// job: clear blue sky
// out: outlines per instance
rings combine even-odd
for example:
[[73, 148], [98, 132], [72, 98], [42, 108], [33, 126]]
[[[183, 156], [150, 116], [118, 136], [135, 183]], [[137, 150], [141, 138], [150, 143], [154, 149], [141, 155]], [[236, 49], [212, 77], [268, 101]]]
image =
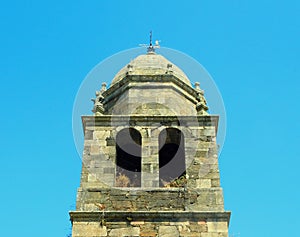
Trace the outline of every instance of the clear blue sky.
[[93, 1], [26, 1], [14, 0], [2, 2], [0, 10], [0, 60], [1, 82], [0, 93], [1, 123], [1, 156], [0, 177], [1, 183], [0, 210], [1, 236], [26, 236], [35, 237], [66, 236], [70, 228], [68, 211], [75, 208], [76, 189], [79, 185], [81, 163], [73, 142], [72, 127], [72, 109], [77, 90], [88, 72], [98, 63], [111, 55], [147, 42], [149, 30], [153, 30], [155, 38], [160, 39], [163, 46], [179, 50], [195, 58], [210, 72], [222, 93], [227, 113], [227, 137], [220, 159], [221, 183], [224, 189], [226, 209], [232, 211], [230, 233], [240, 233], [240, 237], [267, 237], [298, 236], [300, 202], [299, 179], [299, 128], [300, 114], [299, 109], [300, 75], [299, 59], [300, 51], [300, 1], [259, 0], [235, 1]]

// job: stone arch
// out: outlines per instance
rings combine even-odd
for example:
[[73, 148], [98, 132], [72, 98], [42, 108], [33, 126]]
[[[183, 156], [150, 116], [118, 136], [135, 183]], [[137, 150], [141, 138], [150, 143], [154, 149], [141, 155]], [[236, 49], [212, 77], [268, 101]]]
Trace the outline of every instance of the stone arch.
[[115, 186], [120, 187], [141, 187], [141, 149], [142, 139], [141, 135], [139, 131], [133, 128], [124, 128], [117, 133], [116, 140], [116, 179]]
[[184, 135], [179, 129], [175, 128], [165, 128], [160, 132], [159, 137], [159, 186], [162, 187], [170, 185], [179, 186], [183, 186], [183, 182], [175, 184], [171, 181], [177, 180], [184, 177], [186, 173], [185, 154], [185, 148]]

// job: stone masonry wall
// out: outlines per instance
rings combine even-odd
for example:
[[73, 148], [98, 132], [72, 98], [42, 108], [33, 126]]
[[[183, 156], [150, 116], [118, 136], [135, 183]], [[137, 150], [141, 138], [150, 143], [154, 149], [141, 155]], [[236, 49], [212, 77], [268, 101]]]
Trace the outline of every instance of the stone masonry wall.
[[[184, 217], [178, 218], [178, 214], [172, 214], [156, 213], [148, 217], [142, 218], [141, 215], [135, 217], [133, 213], [112, 214], [112, 216], [102, 213], [97, 214], [98, 221], [93, 220], [79, 219], [73, 221], [73, 237], [120, 237], [124, 236], [131, 237], [136, 237], [140, 236], [145, 237], [228, 237], [228, 220], [226, 214], [221, 217], [220, 216], [215, 218], [211, 215], [208, 214], [209, 217], [196, 217], [190, 214], [190, 216], [186, 215]], [[112, 220], [112, 218], [116, 218], [117, 220]]]
[[[152, 76], [132, 75], [127, 77], [121, 82], [104, 92], [104, 100], [105, 114], [110, 115], [143, 114], [151, 116], [156, 115], [196, 115], [197, 91], [184, 83], [177, 78], [171, 75], [154, 75]], [[155, 103], [164, 107], [159, 109], [151, 108], [148, 110], [137, 110], [138, 107], [142, 105], [152, 104]]]
[[[194, 118], [179, 118], [175, 116], [147, 117], [140, 116], [120, 117], [114, 122], [110, 116], [101, 116], [101, 118], [93, 117], [85, 117], [85, 137], [81, 183], [78, 190], [76, 211], [70, 214], [73, 225], [73, 237], [98, 237], [141, 236], [174, 237], [178, 236], [195, 237], [227, 237], [230, 213], [224, 211], [223, 193], [220, 184], [216, 139], [216, 128], [213, 116], [202, 117]], [[158, 150], [158, 140], [159, 134], [163, 129], [168, 127], [177, 128], [184, 134], [185, 144], [186, 175], [187, 179], [185, 185], [181, 187], [159, 187]], [[122, 129], [131, 125], [140, 132], [142, 139], [142, 187], [114, 188], [116, 175], [116, 144], [115, 140], [116, 134]], [[195, 213], [200, 213], [198, 218]]]
[[99, 210], [98, 205], [100, 204], [104, 206], [106, 211], [118, 210], [123, 211], [164, 211], [168, 210], [187, 211], [223, 211], [223, 196], [221, 188], [201, 189], [168, 188], [147, 189], [143, 188], [135, 189], [131, 188], [113, 189], [106, 189], [78, 189], [77, 200], [78, 198], [77, 206], [77, 210], [84, 211], [95, 211]]
[[[188, 186], [192, 188], [202, 188], [219, 187], [219, 176], [217, 154], [217, 148], [215, 134], [216, 127], [208, 124], [208, 126], [197, 124], [197, 117], [192, 117], [187, 123], [185, 118], [179, 118], [175, 116], [171, 118], [162, 116], [158, 118], [154, 116], [149, 118], [131, 116], [123, 117], [123, 121], [115, 121], [109, 116], [101, 117], [107, 120], [99, 126], [95, 125], [96, 121], [93, 121], [94, 117], [88, 117], [94, 122], [93, 127], [89, 125], [85, 127], [85, 139], [83, 157], [83, 163], [84, 167], [82, 171], [81, 187], [105, 187], [105, 184], [110, 187], [114, 186], [115, 176], [116, 136], [119, 131], [125, 128], [133, 127], [140, 132], [142, 139], [142, 187], [158, 187], [158, 162], [159, 144], [158, 140], [160, 132], [166, 128], [174, 128], [178, 129], [183, 133], [184, 137], [185, 156], [187, 171], [189, 175]], [[139, 119], [144, 119], [144, 121], [139, 121]]]

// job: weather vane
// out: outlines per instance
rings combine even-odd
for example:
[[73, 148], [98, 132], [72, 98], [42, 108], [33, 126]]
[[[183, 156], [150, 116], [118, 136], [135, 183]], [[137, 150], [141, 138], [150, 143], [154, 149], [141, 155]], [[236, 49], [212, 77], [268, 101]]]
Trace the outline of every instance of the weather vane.
[[159, 42], [161, 41], [157, 40], [155, 41], [155, 45], [152, 44], [152, 31], [150, 31], [150, 43], [149, 45], [145, 44], [140, 44], [139, 46], [143, 47], [147, 47], [147, 52], [150, 53], [154, 53], [155, 51], [155, 49], [160, 48]]

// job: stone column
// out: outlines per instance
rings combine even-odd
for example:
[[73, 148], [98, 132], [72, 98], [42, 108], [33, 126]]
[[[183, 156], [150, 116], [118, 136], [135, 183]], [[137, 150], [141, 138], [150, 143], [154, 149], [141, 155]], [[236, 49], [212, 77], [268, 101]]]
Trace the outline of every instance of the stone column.
[[158, 145], [158, 137], [152, 136], [151, 132], [151, 128], [143, 128], [142, 137], [142, 177], [142, 187], [159, 187], [159, 176]]

